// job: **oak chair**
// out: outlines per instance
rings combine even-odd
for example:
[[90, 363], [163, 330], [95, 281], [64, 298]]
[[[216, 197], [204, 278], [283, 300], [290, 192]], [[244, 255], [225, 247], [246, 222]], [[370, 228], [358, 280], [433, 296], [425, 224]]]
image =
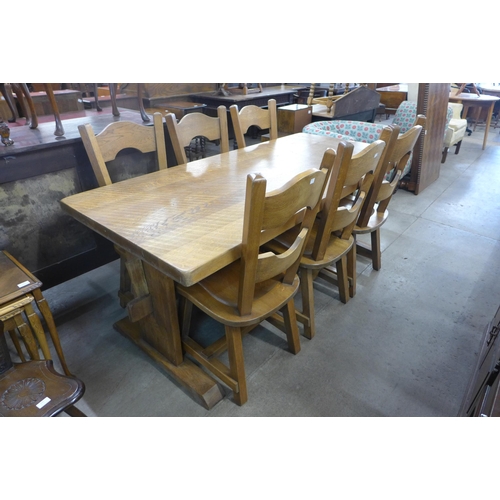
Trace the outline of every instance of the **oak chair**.
[[[402, 134], [399, 134], [399, 125], [392, 126], [393, 132], [392, 134], [384, 130], [380, 138], [386, 141], [386, 149], [384, 161], [380, 166], [359, 215], [356, 225], [353, 230], [354, 236], [370, 233], [371, 245], [366, 245], [356, 239], [356, 249], [359, 254], [371, 259], [373, 269], [378, 271], [381, 267], [381, 252], [380, 229], [389, 216], [388, 207], [391, 199], [412, 155], [413, 150], [426, 122], [426, 116], [418, 115], [414, 126]], [[347, 205], [351, 204], [347, 200]]]
[[[304, 325], [304, 335], [311, 339], [315, 334], [313, 280], [319, 276], [337, 287], [341, 303], [345, 303], [356, 294], [356, 248], [352, 232], [364, 200], [372, 182], [379, 163], [383, 160], [385, 142], [379, 139], [353, 157], [353, 144], [341, 141], [338, 146], [336, 157], [329, 160], [334, 161], [332, 175], [318, 215], [311, 230], [311, 234], [300, 262], [299, 272], [301, 287], [302, 310], [297, 312], [297, 319]], [[293, 229], [275, 238], [265, 246], [278, 253], [290, 247], [295, 235]], [[353, 201], [350, 208], [342, 206], [341, 199], [352, 196]], [[282, 328], [282, 319], [276, 315], [272, 318], [275, 325]]]
[[264, 109], [258, 106], [252, 105], [244, 106], [240, 111], [235, 103], [229, 107], [236, 140], [238, 148], [244, 148], [246, 144], [244, 135], [251, 126], [258, 126], [261, 130], [265, 130], [269, 129], [270, 140], [278, 139], [277, 113], [276, 102], [275, 98], [268, 101], [268, 108]]
[[[189, 288], [178, 284], [177, 290], [182, 298], [182, 320], [183, 346], [186, 352], [231, 388], [236, 404], [243, 405], [247, 400], [247, 394], [242, 341], [244, 335], [278, 310], [282, 310], [289, 349], [294, 355], [300, 351], [300, 345], [293, 298], [299, 287], [297, 269], [310, 227], [319, 207], [328, 174], [327, 170], [309, 169], [293, 178], [281, 188], [266, 194], [266, 179], [259, 174], [250, 174], [247, 178], [243, 229], [240, 259]], [[225, 326], [225, 336], [209, 346], [203, 347], [189, 335], [190, 319], [193, 304], [202, 311]], [[279, 255], [269, 252], [262, 252], [259, 247], [265, 233], [272, 236], [291, 227], [297, 227], [297, 236], [288, 250]], [[224, 365], [216, 356], [228, 349], [229, 366]]]
[[165, 120], [178, 165], [187, 163], [186, 148], [189, 148], [192, 140], [199, 137], [208, 139], [210, 141], [220, 141], [220, 152], [224, 153], [229, 151], [229, 146], [227, 116], [227, 109], [223, 106], [217, 107], [217, 117], [211, 117], [202, 113], [197, 112], [186, 114], [178, 123], [174, 113], [166, 113]]
[[113, 184], [106, 164], [115, 159], [118, 153], [126, 148], [134, 148], [143, 153], [156, 152], [156, 165], [159, 170], [167, 168], [167, 161], [163, 121], [161, 113], [153, 113], [153, 127], [128, 121], [119, 121], [111, 123], [104, 128], [100, 133], [96, 134], [90, 124], [79, 125], [78, 128], [86, 151], [99, 186], [103, 186]]
[[[167, 158], [162, 113], [153, 113], [153, 127], [128, 121], [122, 121], [114, 122], [106, 126], [99, 134], [95, 134], [90, 124], [79, 125], [78, 129], [97, 181], [99, 188], [113, 183], [108, 170], [107, 163], [115, 159], [119, 152], [127, 148], [132, 148], [144, 153], [155, 153], [156, 166], [159, 171], [167, 168]], [[115, 249], [120, 256], [120, 289], [118, 293], [121, 306], [125, 307], [131, 299], [130, 286], [130, 279], [120, 248], [115, 245]]]

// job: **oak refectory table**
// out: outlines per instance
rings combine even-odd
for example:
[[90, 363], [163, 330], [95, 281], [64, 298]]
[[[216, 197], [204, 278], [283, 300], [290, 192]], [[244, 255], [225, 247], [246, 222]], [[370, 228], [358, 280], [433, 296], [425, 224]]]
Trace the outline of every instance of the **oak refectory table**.
[[[339, 140], [329, 137], [299, 133], [275, 140], [220, 154], [70, 196], [61, 201], [62, 208], [77, 220], [111, 241], [122, 250], [131, 279], [133, 299], [127, 305], [128, 316], [113, 325], [118, 331], [128, 337], [172, 375], [200, 404], [209, 409], [223, 398], [222, 386], [183, 354], [176, 303], [175, 282], [189, 286], [240, 258], [246, 175], [250, 173], [260, 172], [268, 181], [267, 190], [276, 189], [298, 173], [311, 167], [318, 168], [325, 150], [337, 147]], [[355, 143], [354, 154], [368, 146], [363, 143]]]

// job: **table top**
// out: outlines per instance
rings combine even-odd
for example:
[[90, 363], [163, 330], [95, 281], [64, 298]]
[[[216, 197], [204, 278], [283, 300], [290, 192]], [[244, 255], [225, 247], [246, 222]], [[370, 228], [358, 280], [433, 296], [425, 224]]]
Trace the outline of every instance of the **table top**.
[[[242, 233], [246, 175], [259, 172], [268, 180], [267, 191], [275, 189], [300, 172], [312, 167], [318, 168], [326, 148], [336, 149], [340, 140], [329, 137], [300, 133], [210, 157], [70, 196], [61, 201], [62, 208], [76, 219], [134, 255], [138, 256], [169, 277], [186, 286], [190, 286], [239, 258]], [[354, 143], [355, 154], [367, 147], [366, 143]]]
[[455, 101], [471, 103], [475, 102], [478, 103], [487, 102], [491, 103], [492, 101], [496, 101], [500, 99], [499, 97], [488, 95], [483, 94], [479, 95], [471, 93], [462, 93], [457, 95], [450, 92], [449, 100], [455, 102]]
[[402, 92], [407, 93], [408, 91], [408, 84], [397, 84], [399, 85], [395, 85], [389, 86], [376, 88], [376, 91], [398, 92]]
[[265, 98], [269, 99], [279, 95], [288, 94], [292, 94], [304, 88], [300, 86], [280, 85], [282, 86], [263, 87], [262, 91], [258, 92], [253, 89], [247, 94], [229, 90], [230, 95], [226, 96], [220, 94], [216, 92], [207, 92], [191, 94], [191, 97], [197, 100], [199, 99], [207, 101], [209, 103], [213, 101], [222, 104], [229, 104], [240, 103]]

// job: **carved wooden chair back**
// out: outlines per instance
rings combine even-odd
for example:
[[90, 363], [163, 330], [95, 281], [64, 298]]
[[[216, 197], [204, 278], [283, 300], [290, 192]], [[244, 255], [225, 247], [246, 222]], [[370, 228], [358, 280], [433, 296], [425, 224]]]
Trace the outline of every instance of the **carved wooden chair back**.
[[178, 164], [184, 164], [188, 162], [185, 148], [189, 147], [192, 140], [197, 137], [203, 137], [211, 141], [220, 141], [220, 152], [224, 153], [229, 151], [228, 127], [227, 122], [227, 109], [223, 106], [219, 106], [217, 110], [217, 117], [211, 117], [202, 113], [195, 112], [186, 114], [178, 123], [173, 113], [168, 113], [165, 117], [166, 124], [173, 147], [176, 159]]
[[[326, 170], [310, 169], [294, 177], [281, 188], [266, 194], [266, 180], [259, 173], [247, 176], [243, 229], [240, 259], [189, 288], [178, 284], [177, 289], [183, 300], [184, 309], [182, 317], [183, 343], [184, 350], [228, 385], [233, 391], [235, 401], [240, 405], [246, 402], [247, 394], [242, 343], [243, 335], [279, 310], [285, 318], [285, 330], [290, 351], [295, 354], [300, 350], [300, 345], [293, 298], [299, 287], [297, 271], [309, 231], [319, 207], [328, 174]], [[193, 304], [210, 316], [225, 326], [225, 337], [204, 348], [189, 336], [189, 322]], [[286, 251], [278, 255], [268, 251], [261, 252], [261, 242], [295, 226], [299, 227], [294, 241]], [[211, 358], [228, 349], [229, 368], [218, 359]]]
[[246, 147], [245, 134], [251, 126], [258, 126], [261, 130], [265, 130], [269, 129], [270, 139], [273, 140], [278, 138], [277, 114], [276, 99], [269, 99], [267, 110], [258, 106], [252, 105], [244, 106], [239, 112], [237, 104], [230, 106], [230, 112], [236, 140], [238, 148]]
[[143, 153], [156, 152], [156, 162], [158, 170], [167, 168], [167, 162], [163, 122], [161, 113], [153, 113], [153, 127], [134, 123], [129, 121], [122, 121], [114, 122], [106, 126], [99, 134], [95, 134], [90, 124], [85, 124], [78, 127], [86, 151], [98, 182], [99, 186], [110, 185], [112, 183], [106, 163], [114, 160], [119, 152], [126, 148], [134, 148]]
[[371, 259], [373, 269], [378, 271], [381, 267], [381, 251], [380, 228], [386, 221], [389, 213], [387, 209], [389, 204], [408, 163], [411, 159], [413, 150], [422, 130], [425, 125], [426, 119], [424, 115], [418, 115], [414, 126], [404, 133], [399, 135], [399, 125], [392, 125], [393, 130], [392, 134], [384, 129], [381, 135], [381, 139], [385, 140], [387, 144], [385, 158], [376, 176], [359, 215], [356, 225], [353, 231], [355, 235], [370, 233], [371, 242], [368, 244], [357, 240], [356, 245], [358, 253]]
[[[385, 210], [392, 196], [406, 166], [412, 155], [414, 148], [423, 128], [425, 127], [426, 119], [425, 115], [418, 115], [414, 126], [403, 134], [398, 135], [394, 148], [391, 154], [388, 158], [386, 176], [380, 187], [376, 201], [378, 203], [385, 201]], [[386, 179], [388, 174], [390, 178], [390, 182]]]
[[[250, 314], [255, 290], [255, 285], [283, 274], [283, 283], [291, 284], [295, 278], [307, 235], [319, 207], [318, 203], [324, 191], [327, 173], [322, 170], [310, 169], [294, 178], [281, 188], [266, 195], [266, 180], [259, 175], [248, 176], [242, 244], [242, 262], [238, 308], [241, 315]], [[286, 252], [276, 255], [270, 252], [259, 253], [262, 234], [272, 235], [282, 233], [296, 223], [298, 218], [302, 219], [299, 234]]]
[[[337, 233], [339, 238], [346, 240], [350, 238], [364, 200], [373, 180], [375, 173], [385, 147], [385, 142], [380, 139], [371, 144], [361, 152], [353, 156], [353, 145], [342, 141], [338, 147], [336, 162], [334, 169], [334, 174], [329, 185], [320, 213], [316, 236], [312, 250], [312, 259], [317, 260], [322, 260], [329, 245], [332, 233]], [[348, 197], [352, 198], [352, 205], [348, 208], [342, 206], [341, 200]]]

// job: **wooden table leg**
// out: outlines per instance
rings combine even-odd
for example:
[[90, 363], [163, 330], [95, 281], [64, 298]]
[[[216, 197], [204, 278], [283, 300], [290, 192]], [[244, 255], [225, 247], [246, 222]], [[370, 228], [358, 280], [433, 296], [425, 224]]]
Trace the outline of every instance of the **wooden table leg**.
[[8, 119], [8, 122], [12, 122], [10, 123], [16, 122], [16, 118], [17, 114], [10, 90], [6, 88], [5, 83], [0, 83], [0, 92], [4, 98], [8, 106], [11, 113], [11, 118]]
[[493, 101], [492, 101], [488, 111], [486, 122], [486, 125], [482, 149], [484, 150], [487, 144], [487, 140], [493, 112], [493, 110], [495, 102]]
[[109, 83], [108, 86], [109, 89], [112, 108], [112, 112], [113, 116], [117, 117], [121, 115], [120, 114], [117, 105], [116, 96], [117, 88], [117, 84], [113, 83]]
[[[23, 111], [26, 118], [26, 125], [30, 127], [28, 128], [35, 129], [38, 127], [38, 120], [33, 101], [30, 94], [28, 87], [25, 83], [20, 83], [15, 86], [17, 96], [21, 107]], [[27, 102], [28, 108], [25, 107], [24, 102], [23, 95]], [[18, 94], [17, 89], [20, 89]]]
[[63, 128], [57, 103], [53, 91], [51, 84], [44, 83], [45, 91], [50, 103], [54, 116], [56, 127], [54, 134], [56, 136], [64, 136], [64, 128]]
[[131, 281], [131, 288], [134, 299], [127, 304], [128, 317], [117, 322], [114, 326], [119, 332], [130, 339], [159, 364], [180, 383], [197, 402], [207, 409], [211, 408], [223, 398], [223, 391], [218, 382], [183, 355], [177, 309], [174, 281], [139, 259], [123, 251]]
[[142, 120], [145, 122], [149, 122], [151, 120], [145, 111], [145, 110], [142, 98], [144, 84], [138, 82], [137, 87], [137, 91], [138, 105]]

